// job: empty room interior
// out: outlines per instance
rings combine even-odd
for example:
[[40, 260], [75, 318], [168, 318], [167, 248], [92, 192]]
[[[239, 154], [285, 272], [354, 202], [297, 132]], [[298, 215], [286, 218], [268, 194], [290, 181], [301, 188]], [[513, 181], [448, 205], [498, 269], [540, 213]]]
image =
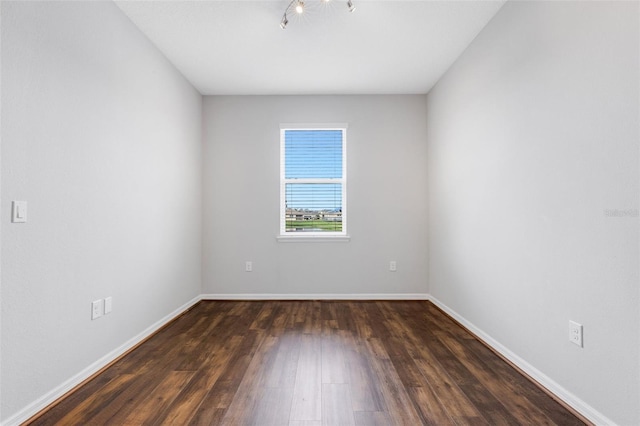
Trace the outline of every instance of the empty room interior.
[[555, 424], [640, 425], [640, 1], [341, 1], [123, 1], [1, 1], [1, 252], [0, 424], [274, 424], [307, 426], [341, 424]]

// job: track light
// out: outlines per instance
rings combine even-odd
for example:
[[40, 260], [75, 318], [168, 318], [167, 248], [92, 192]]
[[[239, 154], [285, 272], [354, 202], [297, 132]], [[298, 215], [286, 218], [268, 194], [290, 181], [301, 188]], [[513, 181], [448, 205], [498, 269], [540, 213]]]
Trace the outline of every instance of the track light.
[[[301, 16], [305, 11], [305, 2], [302, 0], [291, 0], [285, 11], [281, 20], [280, 25], [281, 29], [286, 29], [288, 22], [288, 14], [294, 11]], [[352, 0], [348, 0], [347, 5], [349, 12], [353, 12], [356, 8]], [[320, 0], [320, 2], [324, 3], [328, 3], [332, 0]]]

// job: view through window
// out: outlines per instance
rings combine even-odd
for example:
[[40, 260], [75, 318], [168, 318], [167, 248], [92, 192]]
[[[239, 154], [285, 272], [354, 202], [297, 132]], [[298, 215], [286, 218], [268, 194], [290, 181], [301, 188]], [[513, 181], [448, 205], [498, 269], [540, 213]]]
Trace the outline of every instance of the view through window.
[[346, 189], [345, 167], [346, 139], [346, 126], [341, 128], [281, 128], [281, 234], [288, 235], [344, 235], [346, 231], [345, 199]]

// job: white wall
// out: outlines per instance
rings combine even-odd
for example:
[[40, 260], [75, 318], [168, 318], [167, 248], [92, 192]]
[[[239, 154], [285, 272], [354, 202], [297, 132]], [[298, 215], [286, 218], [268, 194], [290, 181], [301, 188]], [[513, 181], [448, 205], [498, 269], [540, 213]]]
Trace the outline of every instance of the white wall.
[[[200, 294], [201, 276], [201, 97], [112, 2], [2, 2], [2, 302], [2, 421], [7, 419]], [[93, 322], [90, 318], [90, 301], [112, 295], [114, 312]], [[28, 224], [10, 224], [11, 200], [28, 200]]]
[[[204, 97], [204, 217], [203, 292], [211, 294], [288, 294], [298, 295], [321, 294], [343, 295], [384, 294], [426, 294], [426, 193], [425, 96], [266, 96], [262, 97]], [[347, 122], [348, 230], [352, 241], [345, 243], [284, 243], [275, 241], [279, 230], [279, 123], [337, 123]], [[397, 260], [398, 272], [388, 272], [389, 260]], [[244, 272], [245, 260], [253, 260], [253, 273]]]
[[[430, 197], [429, 284], [431, 295], [598, 412], [621, 425], [640, 424], [639, 281], [638, 183], [639, 171], [639, 59], [638, 2], [508, 2], [431, 92], [427, 104]], [[568, 342], [568, 320], [584, 324], [584, 349]], [[617, 209], [622, 217], [608, 216]]]

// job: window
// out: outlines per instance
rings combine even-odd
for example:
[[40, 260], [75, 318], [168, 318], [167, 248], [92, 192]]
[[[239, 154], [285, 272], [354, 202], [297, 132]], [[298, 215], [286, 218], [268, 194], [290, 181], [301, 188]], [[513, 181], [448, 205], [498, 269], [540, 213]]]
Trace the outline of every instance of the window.
[[281, 125], [280, 206], [280, 236], [297, 238], [306, 237], [346, 237], [346, 124], [339, 125], [319, 125], [301, 126]]

